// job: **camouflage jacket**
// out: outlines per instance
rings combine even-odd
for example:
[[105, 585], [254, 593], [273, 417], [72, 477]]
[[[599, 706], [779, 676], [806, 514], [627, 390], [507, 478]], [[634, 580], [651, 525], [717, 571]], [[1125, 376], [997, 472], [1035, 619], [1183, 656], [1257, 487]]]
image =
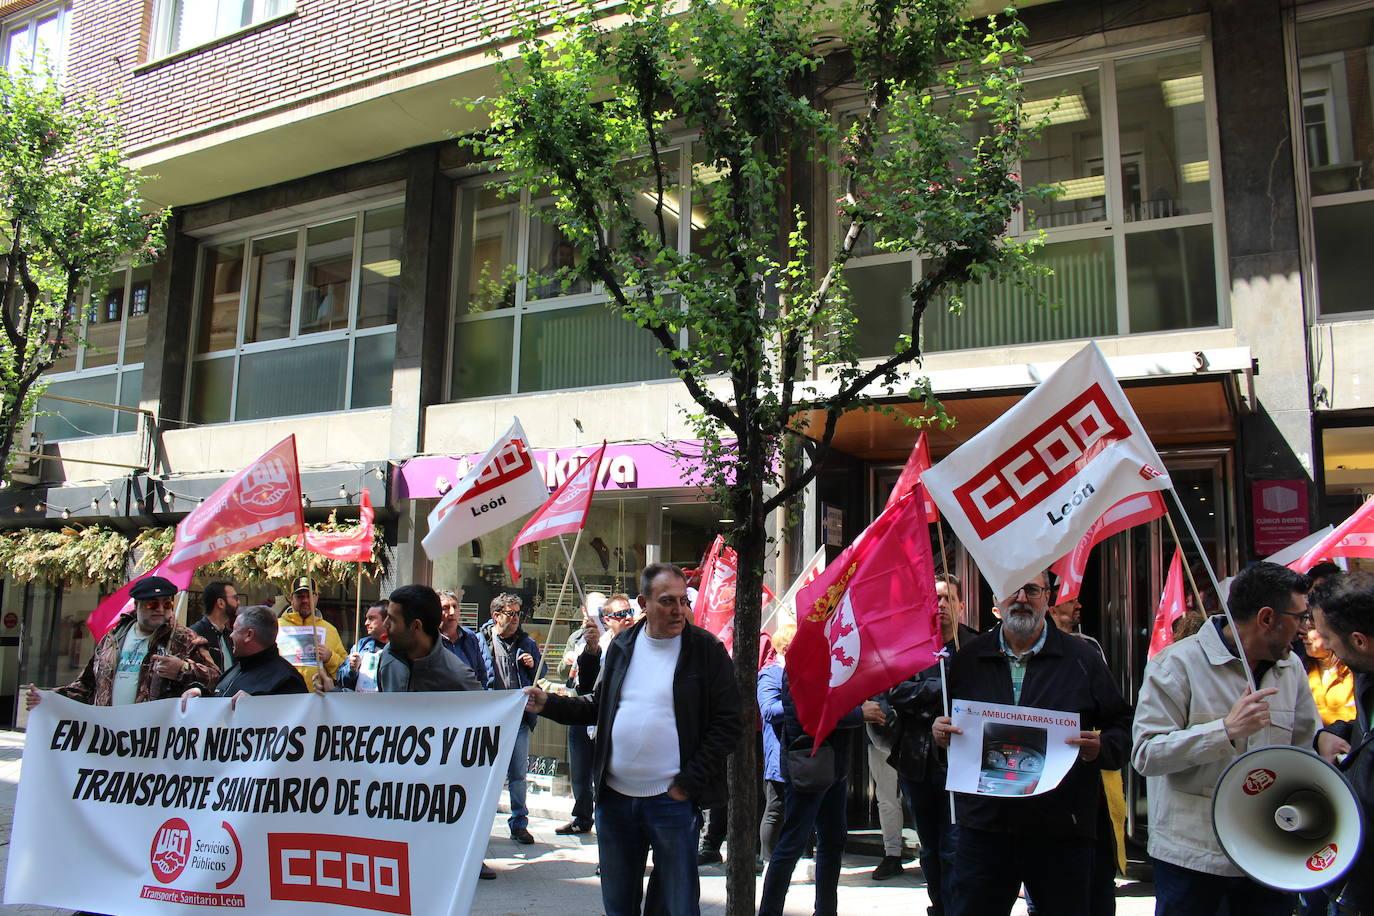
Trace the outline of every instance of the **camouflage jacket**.
[[[135, 703], [180, 696], [190, 686], [199, 686], [208, 694], [221, 676], [209, 653], [206, 640], [188, 628], [168, 622], [153, 634], [140, 671]], [[75, 700], [97, 706], [111, 706], [114, 678], [125, 636], [136, 622], [136, 614], [131, 612], [122, 616], [111, 630], [98, 642], [92, 655], [78, 678], [69, 685], [56, 688], [56, 692]], [[154, 657], [160, 654], [173, 656], [186, 661], [187, 665], [180, 680], [167, 680], [154, 673], [151, 667]]]

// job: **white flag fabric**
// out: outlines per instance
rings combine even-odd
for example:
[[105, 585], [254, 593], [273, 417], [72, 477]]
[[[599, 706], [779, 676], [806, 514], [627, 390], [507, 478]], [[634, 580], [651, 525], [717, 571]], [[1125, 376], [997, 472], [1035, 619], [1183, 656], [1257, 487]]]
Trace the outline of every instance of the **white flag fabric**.
[[449, 492], [445, 494], [428, 517], [429, 531], [421, 543], [430, 559], [437, 559], [466, 543], [533, 512], [548, 498], [549, 492], [538, 467], [529, 451], [528, 442], [519, 421], [515, 419], [507, 431]]
[[1000, 601], [1072, 549], [1096, 520], [1116, 503], [1135, 493], [1168, 489], [1170, 482], [1158, 455], [1096, 344], [1089, 343], [1003, 416], [925, 473], [921, 479]]
[[468, 912], [525, 701], [518, 690], [462, 693], [344, 694], [248, 697], [232, 709], [229, 699], [192, 699], [183, 715], [179, 699], [97, 708], [48, 692], [30, 715], [5, 882], [4, 901], [128, 915], [233, 912], [269, 916], [319, 912], [377, 912], [421, 916]]

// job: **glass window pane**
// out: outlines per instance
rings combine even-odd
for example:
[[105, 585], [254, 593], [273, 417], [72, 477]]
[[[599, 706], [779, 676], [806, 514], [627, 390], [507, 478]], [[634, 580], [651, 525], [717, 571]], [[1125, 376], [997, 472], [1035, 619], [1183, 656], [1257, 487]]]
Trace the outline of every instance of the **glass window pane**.
[[1374, 188], [1374, 93], [1370, 92], [1374, 73], [1374, 9], [1298, 24], [1303, 119], [1311, 192], [1315, 196]]
[[451, 395], [454, 400], [504, 394], [509, 394], [511, 389], [511, 373], [514, 343], [514, 320], [510, 318], [492, 319], [455, 323], [454, 334]]
[[300, 325], [300, 334], [348, 328], [352, 288], [353, 252], [356, 219], [348, 219], [308, 229], [306, 234], [305, 277]]
[[850, 291], [851, 306], [858, 323], [854, 333], [854, 342], [858, 356], [864, 358], [893, 354], [898, 335], [909, 333], [911, 306], [909, 293], [912, 283], [912, 265], [909, 260], [895, 263], [850, 267], [845, 270], [845, 278]]
[[395, 333], [388, 333], [358, 337], [355, 341], [354, 360], [352, 380], [352, 407], [356, 409], [391, 405], [391, 400], [395, 343]]
[[1121, 177], [1123, 189], [1123, 218], [1132, 221], [1210, 212], [1210, 166], [1203, 76], [1199, 49], [1189, 50], [1120, 63], [1116, 67], [1121, 145]]
[[320, 344], [245, 354], [241, 358], [235, 420], [239, 421], [341, 410], [344, 406], [348, 350], [347, 339]]
[[1369, 269], [1369, 239], [1374, 236], [1374, 200], [1334, 206], [1313, 207], [1318, 289], [1322, 314], [1338, 314], [1374, 309], [1374, 297], [1371, 293]]
[[[564, 238], [561, 232], [543, 216], [535, 215], [529, 218], [529, 251], [527, 291], [527, 300], [537, 300], [588, 292], [591, 288], [590, 282], [582, 278], [574, 278], [568, 272], [581, 265], [581, 258], [571, 242]], [[553, 204], [545, 202], [537, 208], [546, 215], [552, 212]]]
[[85, 369], [113, 365], [118, 362], [121, 321], [124, 306], [125, 286], [125, 273], [121, 271], [109, 277], [108, 287], [100, 297], [88, 304], [84, 364]]
[[1027, 214], [1039, 228], [1051, 228], [1106, 220], [1106, 190], [1098, 71], [1082, 73], [1031, 82], [1026, 85], [1023, 116], [1030, 123], [1047, 122], [1040, 136], [1028, 145], [1022, 165], [1025, 186], [1054, 185], [1060, 193], [1055, 198], [1034, 198], [1027, 202]]
[[[120, 380], [120, 390], [118, 403], [124, 406], [137, 408], [141, 406], [141, 395], [143, 372], [142, 368], [121, 373]], [[120, 411], [116, 421], [117, 432], [128, 432], [135, 431], [138, 427], [138, 414]]]
[[669, 362], [658, 353], [658, 344], [648, 331], [626, 320], [602, 303], [580, 307], [524, 314], [521, 327], [519, 390], [525, 392], [624, 383], [669, 377], [673, 373]]
[[51, 68], [55, 72], [60, 72], [62, 63], [62, 29], [61, 14], [57, 13], [38, 21], [36, 28], [36, 50], [34, 62], [37, 69]]
[[[621, 164], [620, 171], [633, 189], [634, 196], [631, 201], [631, 207], [636, 217], [657, 239], [660, 231], [665, 235], [670, 248], [677, 249], [681, 205], [680, 168], [680, 155], [676, 149], [661, 153], [664, 173], [664, 192], [661, 211], [662, 225], [660, 230], [657, 178], [654, 173], [652, 157], [646, 156], [637, 157]], [[613, 235], [611, 244], [614, 248], [619, 244], [618, 237]]]
[[147, 327], [151, 285], [153, 270], [151, 264], [132, 270], [130, 287], [126, 308], [124, 352], [122, 361], [124, 365], [139, 364], [143, 362], [147, 333]]
[[291, 312], [295, 281], [297, 233], [293, 232], [252, 241], [250, 268], [253, 278], [252, 295], [244, 337], [245, 343], [282, 339], [288, 337], [291, 331]]
[[727, 172], [713, 163], [705, 161], [706, 151], [705, 145], [697, 142], [693, 146], [691, 223], [690, 234], [690, 252], [710, 261], [715, 261], [711, 250], [717, 241], [710, 231], [711, 211], [709, 204], [712, 194], [719, 193], [722, 188], [720, 182]]
[[[106, 435], [113, 433], [116, 412], [102, 407], [58, 401], [40, 397], [37, 410], [49, 416], [39, 416], [35, 421], [35, 429], [48, 441]], [[44, 393], [113, 404], [115, 398], [116, 374], [105, 374], [91, 378], [78, 378], [51, 384]]]
[[517, 202], [500, 198], [494, 188], [467, 188], [462, 192], [459, 228], [459, 249], [457, 263], [458, 315], [474, 314], [514, 307], [516, 283], [516, 252], [518, 233], [519, 208]]
[[1029, 290], [1011, 283], [976, 283], [962, 290], [965, 308], [960, 316], [933, 302], [923, 317], [923, 342], [929, 352], [1116, 335], [1118, 331], [1112, 240], [1105, 238], [1051, 244], [1036, 254], [1036, 260], [1051, 267], [1054, 275], [1038, 282], [1049, 305], [1041, 305]]
[[5, 35], [4, 53], [6, 67], [12, 73], [19, 73], [23, 68], [31, 66], [32, 58], [31, 28], [29, 23], [23, 23]]
[[194, 362], [192, 370], [191, 405], [191, 421], [198, 423], [211, 423], [229, 421], [235, 359], [231, 356]]
[[1127, 282], [1131, 333], [1138, 333], [1196, 327], [1208, 327], [1217, 325], [1216, 282], [1212, 226], [1206, 225], [1126, 235]]
[[369, 328], [395, 324], [400, 300], [403, 247], [403, 228], [404, 208], [399, 206], [370, 212], [365, 215], [360, 283], [359, 313], [357, 323], [357, 328]]
[[204, 250], [204, 262], [199, 299], [200, 313], [196, 350], [198, 354], [234, 349], [238, 335], [237, 329], [242, 288], [244, 244], [239, 243], [225, 246], [207, 246]]

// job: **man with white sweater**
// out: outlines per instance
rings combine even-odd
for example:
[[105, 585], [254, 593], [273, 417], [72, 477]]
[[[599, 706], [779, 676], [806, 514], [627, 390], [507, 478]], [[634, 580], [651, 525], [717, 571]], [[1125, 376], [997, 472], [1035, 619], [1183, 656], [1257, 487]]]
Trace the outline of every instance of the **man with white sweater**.
[[593, 770], [597, 794], [595, 817], [598, 837], [603, 900], [606, 916], [639, 916], [648, 851], [654, 852], [657, 907], [668, 916], [696, 916], [700, 913], [696, 852], [702, 810], [724, 801], [726, 759], [740, 733], [740, 703], [729, 655], [716, 637], [690, 623], [691, 612], [683, 571], [669, 564], [653, 564], [641, 572], [639, 602], [646, 618], [614, 639], [604, 653], [600, 677], [592, 694], [564, 698], [527, 686], [527, 710], [568, 725], [597, 725]]

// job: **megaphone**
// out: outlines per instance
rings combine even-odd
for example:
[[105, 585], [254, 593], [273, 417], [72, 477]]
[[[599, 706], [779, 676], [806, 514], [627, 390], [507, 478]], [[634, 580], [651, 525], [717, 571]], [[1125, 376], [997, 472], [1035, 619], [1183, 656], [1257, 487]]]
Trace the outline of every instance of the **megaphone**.
[[1293, 746], [1272, 746], [1251, 751], [1237, 758], [1223, 773], [1216, 786], [1213, 803], [1213, 825], [1221, 847], [1233, 864], [1259, 883], [1283, 892], [1302, 892], [1329, 885], [1339, 879], [1356, 860], [1363, 837], [1363, 812], [1355, 793], [1342, 773], [1319, 757]]

